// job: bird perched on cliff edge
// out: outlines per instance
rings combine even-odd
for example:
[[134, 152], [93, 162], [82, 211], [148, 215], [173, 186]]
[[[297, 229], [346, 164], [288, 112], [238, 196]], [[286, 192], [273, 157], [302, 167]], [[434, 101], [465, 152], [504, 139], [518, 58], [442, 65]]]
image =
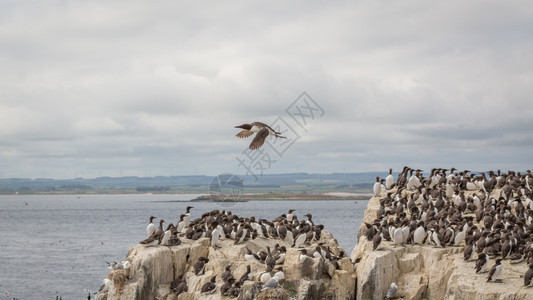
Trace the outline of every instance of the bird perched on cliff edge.
[[261, 147], [264, 143], [266, 139], [269, 135], [275, 136], [277, 138], [285, 138], [287, 137], [281, 136], [281, 132], [277, 132], [268, 125], [264, 123], [260, 122], [253, 122], [249, 124], [247, 123], [234, 127], [244, 129], [235, 136], [242, 138], [246, 138], [256, 133], [255, 137], [250, 144], [249, 147], [250, 150], [255, 150]]
[[154, 216], [150, 216], [149, 220], [149, 224], [147, 226], [147, 230], [146, 228], [147, 233], [147, 237], [149, 237], [153, 234], [156, 229], [155, 225], [153, 223]]

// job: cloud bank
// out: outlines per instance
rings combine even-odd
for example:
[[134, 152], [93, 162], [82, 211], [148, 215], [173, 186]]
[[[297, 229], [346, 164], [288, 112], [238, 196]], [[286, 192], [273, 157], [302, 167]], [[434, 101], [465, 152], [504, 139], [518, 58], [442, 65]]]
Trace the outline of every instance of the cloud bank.
[[236, 1], [231, 3], [170, 1], [151, 3], [143, 1], [23, 1], [11, 1], [0, 5], [0, 177], [36, 177], [59, 178], [111, 176], [138, 176], [243, 173], [236, 160], [250, 142], [235, 138], [235, 125], [254, 121], [273, 122], [304, 90], [324, 108], [325, 115], [311, 122], [299, 139], [265, 173], [380, 171], [410, 165], [421, 169], [453, 166], [475, 170], [502, 168], [524, 170], [531, 167], [532, 131], [533, 51], [533, 5], [526, 1], [507, 3], [492, 1], [449, 1], [444, 3], [375, 1], [326, 3], [321, 1], [267, 2]]

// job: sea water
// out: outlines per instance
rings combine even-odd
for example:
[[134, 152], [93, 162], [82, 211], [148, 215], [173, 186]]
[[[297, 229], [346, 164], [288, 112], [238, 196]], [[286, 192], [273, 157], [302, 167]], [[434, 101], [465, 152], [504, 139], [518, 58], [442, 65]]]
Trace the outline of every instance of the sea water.
[[0, 299], [55, 299], [57, 295], [65, 299], [86, 299], [88, 292], [96, 292], [109, 271], [106, 262], [119, 261], [125, 258], [129, 247], [146, 238], [146, 228], [150, 215], [157, 216], [156, 223], [161, 218], [168, 222], [177, 223], [186, 206], [190, 205], [194, 207], [191, 212], [192, 219], [199, 217], [203, 213], [214, 209], [229, 210], [236, 215], [244, 217], [254, 216], [271, 220], [292, 208], [300, 219], [304, 219], [303, 214], [312, 213], [314, 224], [324, 224], [325, 230], [330, 231], [349, 256], [357, 241], [357, 230], [362, 220], [367, 201], [339, 200], [315, 201], [255, 201], [231, 203], [193, 202], [188, 201], [200, 195], [178, 195], [0, 195]]

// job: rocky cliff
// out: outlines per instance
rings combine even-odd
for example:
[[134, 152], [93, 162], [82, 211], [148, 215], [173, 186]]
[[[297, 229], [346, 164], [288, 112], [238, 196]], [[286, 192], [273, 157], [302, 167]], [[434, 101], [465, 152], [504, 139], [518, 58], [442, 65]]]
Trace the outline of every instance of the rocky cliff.
[[[359, 241], [351, 256], [352, 260], [361, 259], [356, 268], [357, 280], [356, 299], [384, 299], [392, 282], [396, 283], [398, 287], [397, 297], [405, 299], [509, 299], [520, 300], [533, 299], [533, 288], [523, 286], [524, 281], [523, 277], [528, 268], [525, 262], [518, 264], [510, 264], [508, 259], [502, 262], [503, 270], [501, 277], [503, 282], [487, 282], [487, 273], [476, 274], [474, 270], [475, 262], [465, 262], [463, 258], [464, 243], [457, 247], [449, 246], [442, 248], [436, 248], [430, 245], [419, 245], [393, 246], [391, 242], [383, 241], [378, 249], [373, 251], [373, 242], [368, 240], [362, 233], [366, 227], [362, 223], [359, 233]], [[363, 221], [372, 224], [376, 218], [377, 212], [380, 207], [380, 197], [374, 197], [368, 202]], [[494, 261], [490, 259], [491, 267]]]
[[[215, 292], [211, 294], [201, 293], [201, 287], [216, 274], [221, 275], [227, 266], [231, 265], [231, 272], [238, 280], [250, 265], [253, 280], [245, 281], [238, 295], [238, 299], [354, 299], [355, 273], [350, 259], [345, 256], [337, 261], [337, 268], [329, 261], [319, 257], [301, 256], [301, 251], [278, 239], [264, 239], [258, 238], [234, 245], [234, 240], [221, 240], [217, 249], [211, 247], [209, 238], [202, 238], [196, 241], [184, 239], [180, 246], [153, 246], [137, 245], [129, 249], [127, 260], [132, 264], [128, 270], [115, 270], [110, 272], [108, 276], [112, 283], [107, 291], [99, 293], [98, 299], [143, 299], [187, 300], [194, 299], [225, 299], [230, 298], [221, 295], [220, 290], [223, 280], [217, 275]], [[265, 263], [245, 260], [246, 247], [254, 252], [264, 249], [269, 245], [272, 249], [277, 243], [288, 248], [284, 262], [277, 267], [282, 266], [285, 274], [285, 279], [280, 281], [280, 288], [261, 291], [262, 285], [259, 281], [260, 275], [265, 272]], [[330, 247], [332, 255], [340, 255], [342, 250], [329, 232], [323, 230], [320, 240], [303, 247], [311, 254], [319, 243]], [[171, 283], [182, 274], [188, 285], [187, 291], [177, 296], [171, 289]], [[193, 270], [195, 261], [201, 256], [209, 258], [203, 275], [195, 275]]]

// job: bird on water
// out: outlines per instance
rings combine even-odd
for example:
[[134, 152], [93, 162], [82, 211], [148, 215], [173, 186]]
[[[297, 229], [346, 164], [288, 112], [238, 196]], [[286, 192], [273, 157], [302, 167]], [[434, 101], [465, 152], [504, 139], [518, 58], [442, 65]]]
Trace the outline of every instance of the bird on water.
[[267, 137], [271, 135], [277, 138], [285, 138], [287, 137], [281, 136], [281, 132], [277, 132], [267, 124], [260, 122], [253, 122], [249, 124], [247, 123], [234, 127], [244, 129], [239, 132], [236, 136], [240, 138], [246, 138], [256, 133], [256, 135], [250, 144], [249, 147], [250, 150], [255, 150], [261, 147], [264, 143]]

